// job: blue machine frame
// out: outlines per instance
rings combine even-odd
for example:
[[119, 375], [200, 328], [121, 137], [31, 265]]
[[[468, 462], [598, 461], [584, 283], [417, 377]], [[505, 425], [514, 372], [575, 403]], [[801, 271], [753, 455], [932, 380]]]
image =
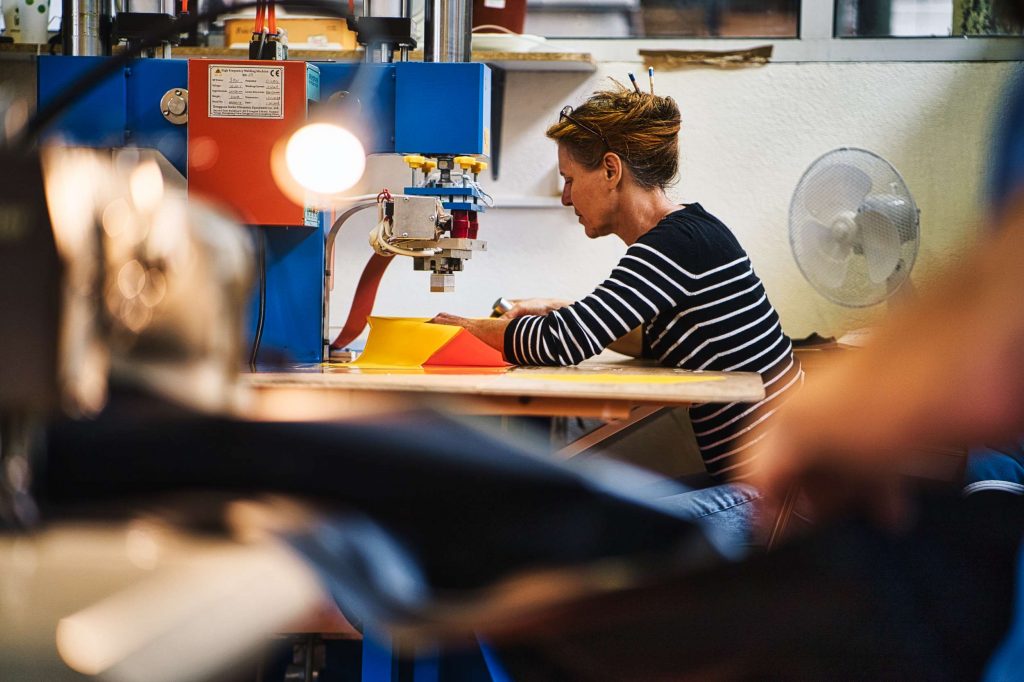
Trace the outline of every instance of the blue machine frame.
[[[359, 121], [350, 121], [370, 154], [411, 153], [426, 155], [490, 155], [491, 99], [491, 73], [486, 65], [475, 63], [421, 63], [366, 64], [318, 62], [322, 105], [336, 102], [340, 93], [358, 100]], [[187, 127], [166, 121], [159, 108], [160, 99], [167, 90], [188, 87], [187, 60], [142, 59], [131, 62], [69, 108], [51, 127], [52, 134], [72, 144], [105, 148], [132, 146], [157, 149], [184, 177], [187, 173]], [[311, 363], [324, 361], [324, 291], [326, 214], [321, 214], [318, 228], [253, 226], [264, 239], [267, 295], [258, 361]], [[39, 56], [38, 61], [38, 103], [42, 106], [107, 57]], [[449, 209], [481, 210], [478, 193], [453, 188], [443, 191], [406, 187], [407, 192], [440, 196]], [[249, 339], [255, 338], [259, 297], [257, 290], [250, 301]]]

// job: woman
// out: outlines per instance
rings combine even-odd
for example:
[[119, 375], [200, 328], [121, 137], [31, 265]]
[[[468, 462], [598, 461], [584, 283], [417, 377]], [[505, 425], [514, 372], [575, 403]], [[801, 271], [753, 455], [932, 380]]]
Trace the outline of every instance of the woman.
[[678, 173], [680, 113], [673, 99], [628, 90], [620, 85], [617, 89], [598, 92], [577, 109], [566, 107], [546, 135], [557, 142], [559, 171], [564, 180], [562, 204], [573, 208], [589, 238], [616, 234], [629, 248], [607, 279], [589, 295], [574, 303], [538, 300], [520, 302], [499, 320], [472, 320], [441, 313], [434, 322], [460, 325], [503, 353], [509, 362], [527, 365], [575, 365], [608, 347], [637, 356], [656, 359], [663, 365], [695, 370], [760, 372], [764, 381], [767, 398], [756, 404], [698, 404], [690, 407], [690, 416], [708, 472], [716, 478], [742, 479], [750, 474], [753, 459], [745, 455], [770, 424], [773, 413], [803, 379], [798, 361], [747, 255], [727, 227], [697, 204], [677, 205], [666, 196], [665, 189]]

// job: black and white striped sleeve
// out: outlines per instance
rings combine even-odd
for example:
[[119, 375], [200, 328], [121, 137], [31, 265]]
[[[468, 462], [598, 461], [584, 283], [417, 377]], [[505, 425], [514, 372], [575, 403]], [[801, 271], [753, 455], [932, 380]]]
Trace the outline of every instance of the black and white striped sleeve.
[[590, 294], [577, 302], [543, 316], [525, 316], [512, 320], [505, 331], [504, 348], [506, 358], [511, 362], [522, 365], [574, 365], [600, 352], [611, 343], [664, 312], [677, 307], [699, 286], [703, 275], [688, 272], [659, 250], [645, 243], [636, 243], [630, 247], [607, 279]]

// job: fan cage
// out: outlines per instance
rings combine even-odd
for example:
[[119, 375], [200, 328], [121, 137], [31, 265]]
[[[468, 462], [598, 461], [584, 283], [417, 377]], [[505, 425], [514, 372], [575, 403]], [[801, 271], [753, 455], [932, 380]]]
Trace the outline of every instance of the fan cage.
[[[789, 239], [793, 255], [802, 274], [815, 289], [832, 302], [849, 307], [867, 307], [881, 302], [897, 291], [908, 279], [920, 248], [919, 211], [902, 177], [891, 164], [879, 155], [861, 148], [844, 147], [827, 152], [814, 161], [803, 174], [791, 199], [789, 217]], [[905, 211], [893, 221], [898, 238], [899, 250], [897, 265], [893, 273], [882, 282], [874, 282], [869, 275], [866, 256], [856, 247], [848, 262], [845, 276], [836, 284], [837, 273], [831, 273], [832, 282], [821, 276], [821, 271], [830, 265], [820, 246], [808, 233], [807, 226], [811, 221], [827, 225], [842, 213], [857, 212], [871, 196], [889, 202], [905, 201]], [[861, 189], [852, 186], [863, 182], [865, 175], [871, 182], [865, 196], [854, 202]]]

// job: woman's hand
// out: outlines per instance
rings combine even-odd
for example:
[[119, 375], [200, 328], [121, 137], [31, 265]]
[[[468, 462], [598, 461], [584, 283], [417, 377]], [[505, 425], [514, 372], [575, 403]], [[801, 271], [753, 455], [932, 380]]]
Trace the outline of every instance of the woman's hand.
[[512, 299], [513, 306], [506, 312], [502, 315], [500, 319], [507, 320], [529, 315], [545, 315], [554, 310], [569, 306], [572, 302], [558, 299], [534, 298], [527, 299]]
[[504, 332], [509, 323], [509, 319], [492, 319], [466, 318], [446, 313], [440, 313], [432, 319], [430, 323], [458, 326], [462, 327], [488, 345], [503, 353], [504, 349]]

